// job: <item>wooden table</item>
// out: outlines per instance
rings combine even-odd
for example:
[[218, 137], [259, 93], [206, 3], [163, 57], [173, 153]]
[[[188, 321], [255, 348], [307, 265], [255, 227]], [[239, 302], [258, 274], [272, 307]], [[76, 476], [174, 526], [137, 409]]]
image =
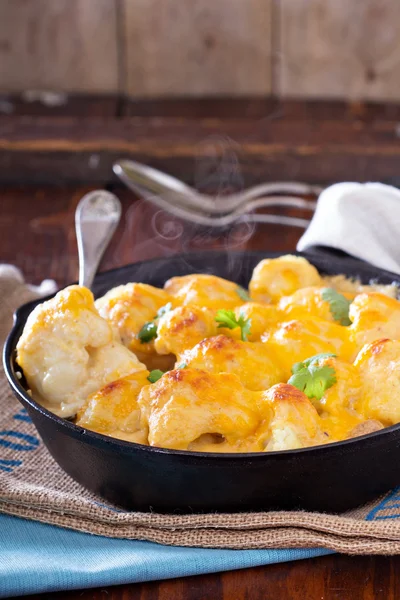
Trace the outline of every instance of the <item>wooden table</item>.
[[[90, 180], [90, 165], [77, 174], [79, 142], [90, 129], [92, 137], [91, 146], [82, 141], [82, 156], [103, 149], [106, 155], [100, 158], [100, 171], [94, 170], [93, 184], [111, 187], [122, 200], [124, 213], [121, 224], [102, 262], [101, 270], [144, 259], [202, 248], [262, 249], [289, 252], [294, 249], [302, 230], [278, 226], [259, 225], [250, 238], [247, 230], [239, 227], [216, 236], [170, 217], [136, 199], [127, 191], [117, 187], [108, 170], [114, 153], [107, 154], [107, 143], [114, 134], [114, 149], [121, 152], [124, 127], [119, 123], [109, 124], [107, 136], [94, 135], [92, 126], [83, 123], [80, 132], [76, 123], [67, 137], [60, 137], [62, 130], [66, 136], [65, 124], [52, 129], [47, 118], [38, 121], [21, 118], [0, 120], [0, 260], [15, 264], [22, 269], [28, 281], [38, 283], [44, 278], [53, 277], [60, 286], [77, 279], [77, 256], [74, 232], [74, 210], [81, 196], [94, 187], [81, 183]], [[397, 600], [400, 596], [400, 557], [353, 557], [332, 555], [319, 558], [225, 573], [130, 585], [32, 596], [36, 600], [88, 599], [99, 600], [357, 600]], [[395, 179], [398, 175], [399, 150], [395, 142], [395, 130], [400, 111], [396, 108], [385, 109], [384, 118], [381, 109], [357, 107], [351, 109], [331, 106], [328, 111], [316, 108], [315, 121], [310, 118], [310, 109], [295, 106], [288, 109], [288, 121], [276, 126], [275, 133], [287, 142], [262, 140], [257, 146], [257, 136], [249, 148], [258, 158], [260, 165], [279, 155], [276, 165], [282, 170], [268, 173], [268, 179], [291, 178], [291, 171], [283, 172], [285, 155], [290, 164], [296, 154], [301, 175], [310, 175], [312, 160], [316, 166], [312, 182], [349, 178], [353, 170], [356, 179]], [[125, 150], [138, 159], [145, 147], [153, 162], [164, 164], [157, 149], [157, 136], [168, 135], [171, 147], [170, 158], [165, 160], [172, 172], [187, 174], [194, 155], [190, 145], [181, 143], [185, 130], [182, 124], [164, 123], [162, 132], [155, 133], [158, 121], [140, 125], [142, 134], [135, 149], [133, 140], [126, 141]], [[286, 130], [290, 120], [295, 136], [303, 135], [303, 145], [297, 137], [291, 149], [287, 146], [290, 132]], [[245, 167], [246, 183], [254, 182], [262, 174]], [[175, 120], [174, 110], [186, 111], [186, 104], [177, 108], [165, 106], [161, 110]], [[261, 107], [256, 103], [247, 105], [250, 114], [259, 119]], [[243, 134], [245, 125], [233, 121], [226, 127]], [[153, 136], [153, 144], [145, 144], [145, 132]], [[176, 143], [174, 127], [178, 127], [180, 140]], [[54, 181], [52, 185], [38, 183], [45, 179]], [[65, 163], [60, 162], [60, 153], [64, 152]], [[28, 181], [26, 185], [16, 184], [20, 179]], [[158, 111], [149, 104], [146, 111]], [[145, 110], [139, 106], [136, 115]], [[297, 211], [289, 214], [307, 215]], [[39, 160], [35, 154], [42, 152]]]

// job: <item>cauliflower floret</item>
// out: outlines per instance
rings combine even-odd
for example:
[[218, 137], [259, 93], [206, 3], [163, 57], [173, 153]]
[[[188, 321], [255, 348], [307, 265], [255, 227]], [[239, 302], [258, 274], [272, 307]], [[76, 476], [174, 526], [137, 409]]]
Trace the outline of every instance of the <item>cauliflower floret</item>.
[[[234, 311], [237, 318], [244, 317], [242, 318], [250, 320], [250, 331], [247, 339], [251, 342], [260, 341], [262, 335], [266, 332], [276, 327], [277, 323], [282, 320], [283, 315], [279, 311], [276, 306], [252, 302], [248, 302], [237, 308]], [[241, 333], [240, 329], [236, 329], [226, 333], [228, 335], [239, 339]]]
[[357, 405], [357, 410], [367, 419], [373, 419], [381, 422], [386, 426], [400, 422], [400, 341], [385, 339], [380, 339], [364, 346], [358, 355], [354, 363], [360, 372], [363, 388], [363, 393]]
[[178, 304], [189, 305], [218, 309], [232, 309], [243, 303], [238, 291], [238, 284], [213, 275], [201, 274], [194, 274], [169, 279], [165, 284], [165, 289], [169, 294], [175, 298]]
[[327, 287], [331, 287], [345, 295], [348, 293], [354, 296], [366, 292], [377, 292], [393, 298], [398, 298], [399, 289], [398, 284], [395, 282], [389, 285], [379, 284], [372, 281], [367, 285], [362, 284], [360, 280], [356, 278], [349, 278], [342, 274], [339, 275], [323, 276], [323, 282]]
[[363, 393], [361, 378], [358, 369], [352, 364], [334, 357], [321, 358], [318, 362], [318, 367], [322, 367], [326, 366], [331, 368], [335, 371], [336, 383], [327, 389], [320, 400], [312, 399], [312, 403], [316, 408], [321, 418], [324, 430], [329, 434], [331, 441], [341, 440], [349, 436], [354, 429], [363, 423], [364, 419], [356, 410]]
[[256, 266], [253, 272], [249, 287], [250, 294], [252, 299], [257, 302], [274, 303], [278, 302], [281, 297], [293, 294], [296, 290], [306, 287], [322, 285], [322, 280], [316, 268], [308, 262], [305, 258], [291, 255], [287, 255], [272, 259], [264, 259]]
[[295, 449], [326, 443], [330, 440], [328, 435], [324, 433], [320, 417], [312, 404], [305, 394], [291, 385], [282, 383], [274, 386], [262, 394], [260, 403], [266, 405], [265, 410], [272, 409], [272, 417], [264, 421], [256, 435], [263, 444], [265, 451], [273, 451]]
[[150, 446], [187, 450], [190, 444], [206, 434], [222, 436], [232, 447], [254, 432], [259, 424], [259, 414], [251, 392], [244, 389], [236, 375], [224, 373], [216, 375], [190, 368], [170, 371], [162, 376], [157, 382], [142, 389], [138, 399], [142, 414], [142, 428], [148, 428], [149, 433], [148, 437]]
[[216, 335], [217, 331], [217, 324], [215, 321], [215, 310], [193, 306], [182, 306], [168, 312], [159, 319], [157, 330], [157, 336], [154, 343], [156, 351], [160, 354], [167, 354], [171, 353], [178, 356], [185, 350], [192, 347], [205, 338]]
[[183, 353], [179, 360], [189, 367], [203, 370], [212, 373], [235, 373], [245, 388], [253, 391], [264, 390], [283, 380], [284, 376], [283, 370], [275, 360], [266, 344], [256, 342], [250, 343], [232, 339], [223, 334], [203, 340], [192, 349]]
[[286, 379], [290, 377], [293, 364], [304, 360], [317, 354], [327, 352], [335, 354], [344, 360], [352, 360], [355, 354], [354, 347], [349, 338], [348, 328], [322, 319], [314, 318], [305, 318], [300, 320], [294, 320], [281, 323], [276, 330], [262, 336], [262, 340], [271, 348], [271, 352], [275, 353], [279, 362], [284, 366]]
[[[322, 298], [324, 287], [309, 287], [298, 290], [290, 296], [286, 296], [280, 299], [278, 306], [285, 316], [285, 320], [294, 319], [300, 319], [306, 317], [315, 317], [334, 322], [335, 320], [331, 312], [330, 303]], [[354, 299], [354, 294], [342, 293], [348, 300]]]
[[73, 416], [89, 395], [107, 383], [124, 376], [145, 369], [135, 356], [117, 340], [111, 326], [96, 311], [92, 293], [86, 288], [78, 286], [70, 286], [57, 294], [54, 298], [37, 306], [29, 316], [22, 335], [17, 346], [17, 361], [23, 371], [34, 398], [58, 415], [65, 417]]
[[350, 306], [349, 315], [352, 324], [349, 328], [351, 335], [359, 351], [366, 344], [383, 338], [400, 339], [400, 302], [383, 294], [374, 292], [358, 294]]
[[130, 283], [113, 288], [102, 297], [96, 300], [95, 305], [100, 315], [109, 321], [118, 332], [124, 345], [137, 354], [143, 361], [146, 355], [155, 354], [154, 341], [144, 342], [138, 339], [138, 334], [143, 325], [147, 322], [154, 320], [160, 308], [169, 304], [172, 299], [164, 290], [143, 283]]
[[149, 371], [140, 371], [126, 377], [113, 381], [89, 396], [83, 407], [78, 412], [76, 424], [94, 431], [116, 438], [147, 444], [147, 431], [142, 429], [140, 425], [140, 411], [137, 401], [140, 390], [149, 383], [147, 377]]

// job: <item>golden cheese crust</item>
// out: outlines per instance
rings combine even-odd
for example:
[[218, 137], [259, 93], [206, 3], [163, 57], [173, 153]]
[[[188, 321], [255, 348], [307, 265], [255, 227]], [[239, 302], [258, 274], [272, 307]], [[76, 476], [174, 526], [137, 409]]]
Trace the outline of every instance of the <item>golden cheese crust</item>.
[[141, 413], [137, 401], [138, 396], [142, 388], [149, 383], [147, 378], [149, 374], [148, 371], [141, 371], [109, 383], [88, 397], [85, 403], [78, 412], [76, 422], [79, 426], [120, 439], [147, 444], [147, 432], [141, 428], [140, 417]]
[[[400, 421], [400, 302], [395, 298], [396, 286], [366, 286], [341, 276], [323, 277], [305, 258], [289, 255], [261, 261], [255, 268], [249, 286], [249, 297], [233, 282], [209, 274], [194, 274], [167, 280], [164, 290], [142, 283], [129, 283], [113, 289], [95, 302], [89, 289], [77, 286], [70, 286], [36, 308], [29, 317], [17, 347], [17, 361], [24, 373], [33, 397], [56, 414], [66, 417], [75, 417], [78, 425], [112, 437], [160, 447], [203, 452], [257, 452], [287, 450], [324, 444], [366, 434]], [[150, 321], [150, 334], [145, 341], [139, 331]], [[331, 286], [345, 296], [331, 293], [328, 297], [322, 291]], [[320, 352], [334, 355], [315, 358]], [[154, 368], [166, 373], [149, 373]]]
[[[262, 336], [276, 327], [277, 323], [282, 320], [282, 315], [276, 306], [254, 302], [247, 302], [234, 310], [237, 318], [242, 317], [250, 320], [251, 324], [248, 340], [251, 342], [261, 341]], [[227, 334], [238, 339], [240, 338], [240, 329], [229, 331]]]
[[129, 283], [112, 289], [102, 297], [96, 300], [95, 305], [100, 315], [107, 320], [119, 333], [122, 343], [135, 353], [148, 354], [155, 353], [153, 341], [145, 343], [138, 339], [138, 334], [143, 325], [147, 322], [154, 320], [160, 308], [165, 306], [173, 300], [164, 290], [143, 283]]
[[17, 345], [17, 361], [24, 373], [34, 397], [39, 399], [44, 405], [57, 414], [66, 417], [74, 415], [89, 395], [104, 385], [129, 374], [145, 370], [145, 366], [139, 362], [136, 356], [120, 343], [109, 323], [99, 315], [95, 308], [93, 294], [85, 287], [71, 286], [59, 292], [53, 299], [37, 306], [29, 316], [23, 333]]
[[[335, 322], [329, 303], [322, 298], [324, 287], [307, 287], [298, 290], [290, 296], [285, 296], [280, 299], [278, 306], [287, 320], [306, 318], [311, 318], [315, 317], [329, 321]], [[348, 299], [353, 299], [355, 294], [346, 293], [342, 294]]]
[[266, 422], [258, 434], [264, 438], [264, 451], [273, 451], [295, 449], [326, 443], [330, 439], [324, 433], [321, 421], [315, 408], [305, 394], [290, 384], [277, 384], [262, 394], [261, 402], [265, 403], [272, 411], [272, 417]]
[[264, 390], [281, 381], [284, 377], [282, 368], [274, 359], [268, 346], [262, 343], [250, 343], [232, 339], [223, 334], [203, 340], [194, 347], [181, 355], [180, 360], [189, 367], [203, 370], [212, 373], [235, 373], [245, 388], [253, 391]]
[[349, 329], [358, 351], [364, 345], [383, 338], [400, 339], [400, 302], [383, 294], [375, 292], [358, 294], [350, 306], [349, 314], [352, 324]]
[[154, 446], [187, 450], [189, 445], [205, 434], [222, 436], [230, 444], [234, 444], [253, 433], [259, 422], [257, 410], [251, 399], [251, 393], [245, 390], [236, 375], [224, 373], [220, 374], [212, 374], [196, 369], [189, 368], [170, 371], [162, 376], [156, 383], [143, 388], [138, 398], [138, 402], [142, 412], [142, 426], [148, 429], [149, 444]]
[[283, 366], [286, 378], [290, 377], [291, 369], [294, 363], [302, 361], [317, 354], [326, 352], [338, 355], [345, 360], [351, 360], [355, 353], [353, 344], [349, 338], [348, 328], [322, 319], [314, 318], [305, 318], [301, 320], [294, 320], [280, 323], [275, 330], [263, 336], [262, 339]]
[[363, 382], [363, 393], [357, 405], [358, 412], [363, 415], [365, 419], [372, 418], [386, 425], [390, 425], [400, 422], [400, 340], [381, 339], [364, 346], [356, 358], [355, 364], [361, 375]]
[[243, 303], [238, 293], [238, 285], [232, 282], [213, 275], [203, 274], [196, 274], [178, 277], [174, 277], [168, 280], [165, 285], [165, 290], [169, 294], [176, 300], [177, 304], [188, 305], [192, 305], [215, 309], [232, 309]]
[[250, 293], [251, 297], [254, 301], [268, 303], [277, 303], [281, 297], [290, 295], [300, 288], [321, 285], [321, 278], [316, 268], [308, 262], [305, 258], [291, 255], [286, 255], [275, 259], [263, 259], [255, 268], [249, 286]]
[[352, 436], [352, 432], [363, 423], [364, 419], [357, 411], [357, 407], [363, 394], [362, 379], [358, 370], [353, 364], [334, 357], [331, 357], [318, 360], [318, 366], [329, 366], [335, 370], [336, 383], [326, 390], [324, 394], [320, 400], [313, 400], [313, 403], [321, 418], [324, 431], [328, 434], [331, 441], [338, 441]]
[[195, 346], [200, 341], [217, 333], [217, 324], [215, 321], [215, 311], [208, 308], [193, 306], [181, 306], [168, 312], [160, 318], [158, 325], [157, 336], [154, 343], [155, 348], [158, 353], [162, 355], [171, 353], [178, 357], [188, 348]]

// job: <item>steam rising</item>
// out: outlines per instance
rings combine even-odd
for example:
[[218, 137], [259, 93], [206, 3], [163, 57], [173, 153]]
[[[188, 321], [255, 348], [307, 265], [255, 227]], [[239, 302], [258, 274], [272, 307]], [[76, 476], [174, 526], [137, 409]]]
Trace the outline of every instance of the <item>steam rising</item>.
[[243, 181], [238, 154], [240, 149], [238, 144], [234, 140], [228, 136], [222, 135], [214, 135], [208, 137], [198, 145], [197, 154], [195, 162], [194, 187], [201, 192], [215, 196], [215, 203], [223, 208], [223, 196], [243, 189]]
[[[226, 251], [227, 269], [232, 278], [236, 277], [241, 269], [242, 257], [240, 253], [231, 254], [230, 250], [240, 250], [253, 235], [256, 225], [248, 220], [246, 215], [229, 227], [222, 228], [201, 226], [181, 219], [163, 210], [154, 211], [154, 207], [149, 201], [140, 200], [131, 205], [125, 214], [125, 224], [123, 232], [114, 254], [115, 264], [135, 262], [139, 260], [157, 257], [168, 257], [182, 252], [182, 267], [187, 272], [199, 270], [199, 263], [191, 265], [187, 253], [214, 249]], [[212, 135], [204, 140], [198, 145], [194, 169], [194, 187], [202, 193], [208, 194], [223, 212], [224, 196], [244, 188], [239, 156], [239, 145], [227, 135]], [[143, 267], [143, 280], [148, 280], [148, 267]], [[212, 267], [202, 270], [212, 272]], [[140, 280], [140, 271], [136, 276]]]

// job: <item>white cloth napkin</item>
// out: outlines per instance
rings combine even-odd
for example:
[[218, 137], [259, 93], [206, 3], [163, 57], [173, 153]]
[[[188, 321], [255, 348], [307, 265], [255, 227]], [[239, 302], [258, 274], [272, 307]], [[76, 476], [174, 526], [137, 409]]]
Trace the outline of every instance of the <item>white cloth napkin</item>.
[[330, 186], [322, 192], [318, 200], [316, 211], [308, 228], [297, 244], [297, 251], [306, 251], [316, 246], [330, 247], [347, 253], [378, 267], [400, 274], [400, 190], [394, 187], [378, 183], [369, 183], [363, 184], [352, 182], [344, 182]]

